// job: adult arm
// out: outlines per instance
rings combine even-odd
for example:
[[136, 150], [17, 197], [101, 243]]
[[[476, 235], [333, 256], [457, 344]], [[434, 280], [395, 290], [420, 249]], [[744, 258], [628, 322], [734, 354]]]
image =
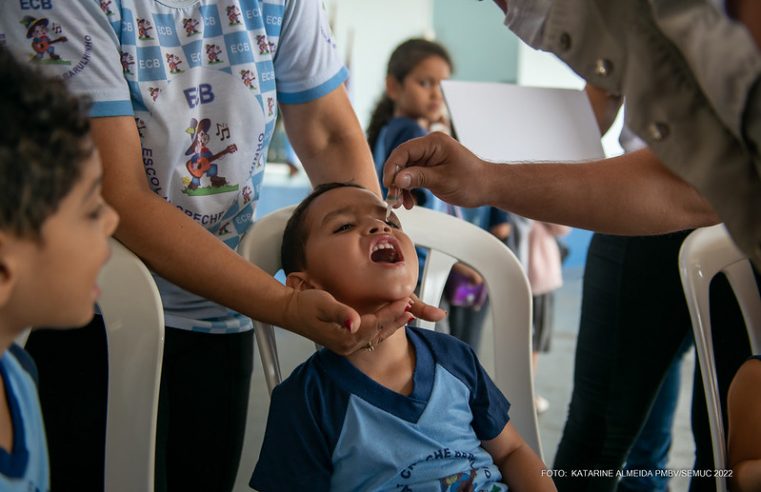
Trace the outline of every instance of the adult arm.
[[[614, 158], [582, 163], [528, 163], [507, 165], [487, 162], [479, 158], [453, 139], [442, 134], [433, 134], [408, 142], [395, 149], [387, 159], [384, 170], [384, 183], [402, 188], [405, 208], [412, 206], [408, 190], [419, 187], [429, 188], [436, 196], [449, 203], [468, 207], [491, 205], [533, 219], [614, 234], [642, 235], [659, 234], [718, 223], [718, 217], [708, 203], [695, 189], [666, 169], [651, 151], [644, 149]], [[404, 168], [393, 178], [396, 164]]]
[[334, 181], [353, 181], [380, 195], [379, 183], [370, 151], [343, 85], [340, 86], [324, 96], [302, 104], [281, 104], [281, 109], [289, 138], [302, 163], [313, 185]]
[[481, 444], [490, 455], [502, 474], [502, 481], [508, 485], [511, 491], [519, 492], [523, 491], [540, 492], [556, 490], [553, 482], [546, 472], [546, 467], [539, 457], [525, 442], [517, 431], [513, 428], [512, 424], [508, 422], [498, 436]]
[[[377, 340], [378, 318], [360, 318], [354, 310], [336, 301], [326, 292], [312, 290], [307, 297], [280, 284], [264, 272], [248, 262], [179, 210], [152, 192], [148, 187], [141, 159], [141, 145], [133, 117], [124, 116], [92, 119], [92, 135], [101, 155], [104, 169], [103, 196], [120, 214], [121, 220], [115, 236], [142, 259], [150, 268], [166, 279], [194, 293], [217, 302], [257, 320], [281, 326], [318, 342], [339, 353], [349, 353], [363, 346], [371, 339]], [[387, 311], [376, 313], [385, 320], [387, 328], [400, 326], [407, 321], [406, 299], [387, 307]], [[363, 329], [358, 331], [361, 320]]]

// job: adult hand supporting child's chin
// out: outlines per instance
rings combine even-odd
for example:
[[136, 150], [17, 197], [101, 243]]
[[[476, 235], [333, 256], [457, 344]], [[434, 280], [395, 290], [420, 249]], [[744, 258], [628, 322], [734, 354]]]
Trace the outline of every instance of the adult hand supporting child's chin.
[[359, 350], [377, 346], [399, 328], [404, 326], [415, 317], [430, 321], [437, 321], [445, 317], [446, 313], [439, 308], [425, 304], [413, 295], [409, 298], [404, 298], [384, 306], [374, 313], [360, 316], [353, 308], [339, 302], [328, 292], [318, 289], [294, 291], [287, 306], [289, 326], [291, 330], [304, 336], [340, 355], [347, 355]]

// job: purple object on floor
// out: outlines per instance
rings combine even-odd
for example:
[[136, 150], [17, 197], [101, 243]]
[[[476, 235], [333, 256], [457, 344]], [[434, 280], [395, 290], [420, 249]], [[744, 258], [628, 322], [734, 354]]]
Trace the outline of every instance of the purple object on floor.
[[468, 277], [452, 270], [445, 286], [445, 294], [450, 304], [454, 306], [479, 308], [485, 301], [487, 291], [485, 283], [477, 284], [473, 283]]

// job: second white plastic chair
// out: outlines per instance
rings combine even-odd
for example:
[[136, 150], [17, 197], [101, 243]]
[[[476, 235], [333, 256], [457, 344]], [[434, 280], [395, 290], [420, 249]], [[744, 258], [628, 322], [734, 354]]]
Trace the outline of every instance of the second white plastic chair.
[[164, 340], [164, 318], [160, 295], [150, 272], [141, 260], [119, 242], [111, 239], [112, 255], [100, 273], [99, 282], [102, 292], [98, 302], [106, 328], [108, 348], [108, 395], [106, 429], [105, 474], [105, 492], [153, 491], [157, 415]]
[[[137, 490], [154, 491], [155, 447], [159, 392], [164, 340], [164, 322], [163, 309], [158, 290], [149, 271], [140, 259], [115, 239], [110, 239], [112, 255], [99, 274], [98, 283], [102, 291], [98, 303], [106, 329], [108, 349], [108, 398], [107, 405], [104, 492], [132, 492]], [[25, 345], [30, 332], [26, 329], [15, 341], [20, 345]]]
[[[715, 468], [722, 469], [727, 467], [726, 441], [714, 356], [710, 310], [709, 290], [712, 279], [719, 273], [725, 274], [737, 298], [748, 332], [752, 353], [761, 353], [761, 301], [749, 260], [732, 242], [724, 226], [720, 224], [715, 226], [697, 229], [686, 238], [681, 248], [679, 258], [680, 273], [691, 318], [698, 361], [701, 371], [709, 418]], [[727, 491], [726, 477], [716, 476], [716, 491]]]

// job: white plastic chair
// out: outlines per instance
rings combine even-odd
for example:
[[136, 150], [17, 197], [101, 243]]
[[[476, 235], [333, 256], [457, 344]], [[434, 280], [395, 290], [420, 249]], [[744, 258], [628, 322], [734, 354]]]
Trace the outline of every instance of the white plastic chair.
[[[693, 327], [695, 344], [702, 376], [709, 418], [715, 468], [720, 469], [727, 467], [726, 444], [714, 356], [710, 315], [709, 289], [711, 281], [717, 273], [724, 272], [737, 298], [747, 329], [753, 353], [761, 353], [761, 301], [750, 263], [747, 258], [732, 242], [723, 224], [714, 226], [695, 230], [684, 241], [679, 254], [680, 273]], [[717, 491], [727, 491], [726, 478], [716, 476]]]
[[[159, 292], [149, 271], [140, 259], [115, 239], [110, 239], [112, 255], [99, 273], [98, 283], [102, 292], [97, 304], [103, 317], [107, 335], [109, 372], [107, 406], [104, 491], [109, 492], [133, 492], [137, 490], [149, 492], [154, 490], [155, 447], [158, 406], [164, 339], [164, 314]], [[24, 346], [31, 330], [27, 329], [15, 340], [19, 345]]]
[[[438, 305], [451, 266], [458, 261], [465, 262], [480, 272], [488, 285], [494, 333], [493, 347], [495, 358], [494, 381], [511, 402], [511, 421], [531, 447], [542, 456], [535, 410], [531, 358], [531, 300], [528, 282], [519, 262], [505, 245], [487, 232], [465, 221], [420, 207], [409, 210], [397, 210], [404, 230], [417, 245], [431, 249], [422, 276], [421, 299], [429, 304]], [[280, 250], [283, 229], [294, 208], [290, 206], [276, 211], [258, 220], [242, 240], [239, 249], [241, 255], [273, 276], [280, 268]], [[281, 381], [281, 375], [273, 326], [256, 322], [256, 336], [269, 392]], [[257, 444], [246, 438], [240, 467], [252, 471], [256, 463], [253, 458], [258, 451]], [[432, 328], [434, 323], [426, 323], [426, 328]]]
[[117, 241], [111, 239], [112, 255], [100, 273], [99, 282], [102, 292], [98, 302], [107, 333], [109, 374], [106, 431], [105, 472], [105, 491], [112, 492], [153, 491], [157, 417], [164, 339], [164, 316], [159, 292], [149, 271], [139, 258]]

